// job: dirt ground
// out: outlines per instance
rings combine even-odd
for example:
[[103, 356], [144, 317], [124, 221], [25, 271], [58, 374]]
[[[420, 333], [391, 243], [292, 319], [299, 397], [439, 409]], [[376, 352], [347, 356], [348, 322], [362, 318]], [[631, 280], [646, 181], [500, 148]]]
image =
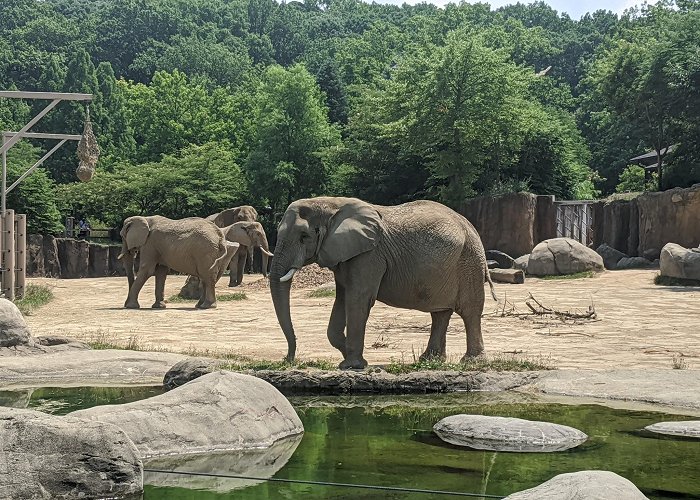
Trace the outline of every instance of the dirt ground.
[[[484, 311], [483, 332], [487, 353], [491, 355], [515, 353], [521, 356], [548, 356], [557, 368], [594, 369], [629, 368], [673, 368], [673, 357], [687, 368], [700, 370], [700, 287], [657, 287], [652, 282], [657, 271], [630, 270], [604, 273], [594, 278], [550, 281], [531, 278], [523, 285], [496, 284], [498, 305], [489, 298]], [[195, 310], [192, 303], [171, 303], [166, 310], [152, 310], [154, 281], [150, 280], [140, 294], [141, 310], [122, 309], [128, 287], [125, 278], [108, 278], [65, 280], [42, 278], [30, 279], [29, 283], [43, 283], [53, 288], [55, 299], [26, 319], [34, 335], [61, 335], [86, 340], [99, 338], [124, 343], [133, 338], [141, 345], [178, 352], [199, 351], [228, 351], [255, 358], [280, 359], [286, 354], [286, 342], [277, 322], [267, 287], [259, 275], [245, 275], [243, 287], [229, 290], [225, 276], [217, 285], [217, 294], [244, 290], [248, 299], [237, 301], [219, 301], [215, 310]], [[370, 315], [365, 342], [365, 357], [371, 364], [386, 363], [393, 359], [410, 361], [421, 353], [429, 337], [430, 317], [428, 313], [393, 308], [377, 303]], [[328, 343], [325, 333], [333, 298], [309, 298], [313, 286], [292, 289], [292, 315], [298, 340], [298, 357], [308, 359], [328, 358], [339, 362], [342, 358]], [[530, 293], [543, 305], [561, 311], [586, 312], [592, 304], [597, 314], [597, 320], [564, 321], [539, 317], [518, 317], [512, 312], [530, 312], [525, 302]], [[448, 330], [447, 345], [449, 359], [458, 360], [466, 346], [463, 322], [455, 314]], [[175, 295], [186, 279], [182, 276], [169, 276], [166, 283], [166, 298]]]

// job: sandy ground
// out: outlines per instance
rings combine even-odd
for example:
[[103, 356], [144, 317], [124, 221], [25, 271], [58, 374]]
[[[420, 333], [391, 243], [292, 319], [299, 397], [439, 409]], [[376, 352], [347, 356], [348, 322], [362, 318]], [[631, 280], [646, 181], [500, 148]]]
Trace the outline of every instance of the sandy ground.
[[[659, 287], [652, 284], [656, 271], [630, 270], [603, 273], [596, 278], [548, 281], [530, 278], [524, 285], [496, 284], [498, 305], [489, 298], [484, 311], [483, 330], [487, 353], [493, 355], [516, 353], [521, 356], [548, 356], [557, 368], [592, 369], [630, 368], [672, 368], [674, 355], [689, 369], [700, 369], [700, 287]], [[195, 310], [192, 303], [174, 303], [164, 310], [153, 310], [149, 307], [153, 300], [153, 279], [149, 281], [140, 294], [141, 310], [122, 309], [126, 291], [126, 278], [64, 280], [37, 278], [29, 282], [47, 284], [53, 288], [55, 299], [26, 319], [35, 335], [61, 335], [86, 340], [99, 338], [124, 343], [133, 337], [140, 345], [180, 352], [226, 351], [257, 358], [280, 359], [286, 354], [286, 342], [277, 322], [268, 290], [250, 283], [263, 277], [246, 275], [242, 289], [229, 289], [225, 278], [220, 280], [216, 292], [246, 291], [247, 300], [219, 302], [216, 310]], [[377, 303], [371, 313], [367, 328], [365, 357], [372, 364], [389, 362], [393, 359], [410, 361], [424, 350], [429, 335], [430, 317], [428, 313], [393, 308]], [[292, 290], [292, 314], [298, 339], [298, 358], [327, 358], [339, 362], [342, 358], [328, 343], [325, 333], [333, 298], [309, 298], [310, 289]], [[597, 320], [572, 321], [503, 315], [504, 305], [507, 314], [515, 304], [517, 312], [530, 312], [525, 303], [529, 293], [544, 305], [555, 309], [584, 312], [594, 304]], [[466, 345], [463, 322], [455, 315], [451, 322], [447, 337], [448, 356], [456, 361], [463, 354]], [[166, 282], [166, 297], [176, 294], [186, 278], [171, 275]]]

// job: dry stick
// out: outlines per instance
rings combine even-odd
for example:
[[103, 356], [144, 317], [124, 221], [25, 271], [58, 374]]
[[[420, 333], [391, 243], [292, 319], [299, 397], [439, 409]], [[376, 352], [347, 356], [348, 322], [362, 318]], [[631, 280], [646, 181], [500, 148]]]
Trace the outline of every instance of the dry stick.
[[530, 302], [526, 301], [526, 304], [534, 314], [541, 315], [550, 314], [561, 318], [582, 319], [595, 319], [596, 315], [595, 308], [590, 305], [587, 313], [575, 313], [558, 311], [548, 308], [543, 305], [530, 293], [528, 299], [532, 300], [541, 308], [538, 311]]

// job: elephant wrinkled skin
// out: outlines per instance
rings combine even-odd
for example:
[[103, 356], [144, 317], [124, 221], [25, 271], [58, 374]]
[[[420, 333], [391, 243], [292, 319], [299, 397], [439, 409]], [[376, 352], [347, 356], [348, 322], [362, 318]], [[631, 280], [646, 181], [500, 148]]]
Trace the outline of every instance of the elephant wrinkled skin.
[[488, 274], [484, 248], [477, 232], [467, 219], [441, 204], [430, 201], [418, 201], [392, 207], [373, 205], [354, 198], [322, 197], [295, 201], [287, 209], [279, 225], [277, 243], [270, 273], [271, 294], [279, 322], [288, 342], [287, 360], [295, 359], [296, 341], [290, 314], [290, 296], [291, 280], [296, 270], [315, 262], [334, 271], [336, 285], [336, 298], [332, 310], [327, 332], [331, 345], [340, 351], [344, 358], [339, 368], [364, 368], [367, 363], [363, 357], [365, 330], [369, 313], [376, 300], [392, 306], [431, 312], [432, 326], [427, 348], [420, 358], [440, 357], [444, 359], [446, 352], [446, 330], [453, 311], [463, 318], [467, 335], [466, 357], [480, 355], [484, 349], [481, 328], [481, 317], [485, 299], [484, 282], [488, 281], [494, 298], [493, 285]]
[[[120, 233], [123, 243], [120, 256], [126, 269], [129, 285], [129, 292], [124, 308], [139, 308], [138, 295], [146, 281], [155, 274], [156, 280], [154, 308], [165, 308], [164, 293], [165, 280], [170, 269], [180, 272], [196, 276], [200, 279], [203, 292], [196, 307], [202, 309], [216, 307], [214, 287], [240, 246], [226, 240], [222, 231], [211, 221], [195, 217], [178, 220], [174, 220], [159, 216], [142, 217], [136, 216], [126, 218]], [[139, 255], [139, 270], [134, 278], [133, 261], [137, 251]]]

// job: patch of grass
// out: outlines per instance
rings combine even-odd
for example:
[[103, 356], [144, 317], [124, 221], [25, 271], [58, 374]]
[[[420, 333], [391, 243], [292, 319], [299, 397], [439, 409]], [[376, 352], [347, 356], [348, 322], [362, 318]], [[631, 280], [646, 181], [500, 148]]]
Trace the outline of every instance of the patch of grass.
[[687, 363], [682, 355], [674, 355], [672, 358], [672, 368], [675, 369], [681, 370], [689, 368]]
[[[233, 301], [245, 300], [248, 298], [245, 292], [236, 292], [232, 293], [228, 293], [222, 294], [216, 296], [217, 300], [222, 302]], [[176, 294], [177, 295], [173, 295], [166, 300], [167, 303], [194, 303], [198, 301], [198, 299], [187, 299], [183, 298]]]
[[492, 357], [482, 356], [463, 362], [453, 362], [436, 359], [408, 362], [394, 360], [391, 364], [384, 367], [388, 373], [397, 374], [405, 374], [418, 371], [476, 371], [480, 372], [491, 371], [535, 371], [556, 369], [550, 357], [522, 357], [501, 355]]
[[336, 295], [336, 291], [335, 289], [325, 288], [320, 288], [322, 289], [317, 289], [312, 291], [309, 296], [311, 298], [324, 298], [335, 297]]
[[283, 371], [293, 369], [303, 369], [312, 368], [329, 371], [337, 369], [337, 365], [329, 360], [295, 360], [292, 364], [282, 360], [275, 361], [271, 360], [256, 360], [243, 358], [236, 361], [231, 360], [219, 366], [220, 369], [236, 371], [251, 370], [255, 371], [266, 370]]
[[654, 279], [654, 284], [662, 286], [700, 286], [700, 280], [670, 277], [668, 276], [663, 276], [659, 274]]
[[35, 310], [51, 301], [54, 296], [51, 289], [47, 286], [43, 285], [28, 284], [25, 289], [25, 293], [23, 298], [15, 300], [15, 304], [23, 315], [27, 316], [33, 314]]
[[96, 330], [96, 331], [83, 334], [78, 339], [88, 344], [91, 349], [98, 350], [115, 349], [122, 350], [145, 351], [163, 351], [163, 349], [156, 348], [142, 343], [138, 336], [132, 334], [127, 341], [119, 340], [115, 335], [102, 330]]
[[571, 280], [575, 279], [592, 278], [597, 274], [593, 271], [583, 271], [581, 272], [564, 275], [554, 275], [542, 276], [541, 279], [546, 280]]

